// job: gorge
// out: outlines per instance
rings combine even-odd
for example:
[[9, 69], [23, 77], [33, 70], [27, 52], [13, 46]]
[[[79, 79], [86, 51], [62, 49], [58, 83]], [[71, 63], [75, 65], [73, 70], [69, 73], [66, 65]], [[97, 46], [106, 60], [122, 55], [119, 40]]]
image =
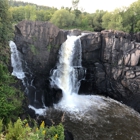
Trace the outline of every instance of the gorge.
[[[23, 60], [22, 64], [25, 77], [20, 79], [24, 78], [28, 92], [29, 107], [35, 110], [42, 108], [47, 110], [46, 116], [57, 120], [54, 116], [65, 116], [65, 127], [74, 134], [74, 138], [79, 140], [81, 133], [78, 132], [78, 127], [80, 132], [85, 132], [81, 139], [85, 139], [87, 138], [92, 140], [93, 138], [100, 139], [109, 139], [114, 138], [119, 139], [119, 137], [126, 139], [132, 138], [136, 140], [139, 136], [138, 132], [140, 129], [137, 125], [140, 121], [140, 116], [135, 111], [120, 103], [109, 98], [97, 95], [103, 95], [117, 100], [133, 108], [138, 111], [140, 111], [139, 74], [140, 76], [139, 55], [139, 49], [140, 47], [138, 34], [132, 36], [126, 33], [118, 31], [113, 31], [91, 32], [86, 31], [82, 32], [78, 30], [72, 30], [68, 31], [60, 29], [48, 22], [39, 22], [23, 21], [16, 25], [14, 42], [17, 46], [18, 51], [20, 52]], [[54, 110], [45, 108], [54, 106]], [[71, 124], [75, 125], [75, 129], [72, 129]], [[132, 127], [137, 126], [135, 129]], [[84, 126], [88, 125], [88, 127]], [[128, 133], [132, 131], [132, 133]]]

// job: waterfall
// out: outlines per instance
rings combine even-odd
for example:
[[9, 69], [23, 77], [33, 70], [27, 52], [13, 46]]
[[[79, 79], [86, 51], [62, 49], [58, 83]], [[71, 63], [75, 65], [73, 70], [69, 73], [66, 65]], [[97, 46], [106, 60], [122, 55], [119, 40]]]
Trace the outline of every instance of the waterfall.
[[[54, 104], [54, 107], [58, 109], [58, 108], [62, 110], [83, 112], [85, 111], [92, 105], [99, 104], [99, 102], [103, 102], [98, 106], [103, 105], [104, 102], [102, 101], [101, 97], [95, 97], [88, 95], [78, 95], [78, 91], [80, 86], [80, 82], [83, 78], [84, 80], [85, 70], [81, 64], [82, 53], [81, 46], [80, 36], [68, 36], [66, 41], [63, 43], [59, 52], [59, 60], [57, 64], [56, 69], [53, 70], [52, 74], [51, 78], [50, 76], [51, 81], [50, 83], [53, 88], [58, 88], [62, 90], [62, 92], [63, 96], [61, 100], [58, 104]], [[92, 104], [91, 104], [91, 100], [93, 97], [95, 102]]]
[[22, 64], [21, 60], [22, 61], [20, 52], [18, 51], [16, 46], [14, 42], [12, 41], [9, 42], [11, 53], [11, 62], [13, 69], [12, 75], [17, 77], [19, 79], [23, 80], [25, 77], [25, 73], [23, 71]]
[[[57, 88], [62, 90], [62, 92], [63, 96], [61, 100], [58, 104], [54, 104], [54, 108], [61, 110], [72, 112], [82, 112], [82, 114], [88, 110], [91, 106], [98, 106], [99, 109], [101, 106], [105, 106], [105, 104], [102, 97], [97, 96], [83, 95], [78, 95], [78, 91], [80, 86], [80, 82], [83, 78], [84, 80], [85, 72], [85, 68], [82, 67], [81, 63], [82, 53], [80, 37], [82, 36], [68, 36], [66, 41], [63, 43], [59, 52], [59, 60], [57, 63], [56, 69], [53, 70], [50, 79], [51, 79], [50, 84], [53, 88]], [[18, 50], [14, 42], [10, 41], [11, 55], [11, 61], [13, 69], [12, 75], [16, 76], [17, 78], [22, 80], [23, 84], [25, 87], [25, 92], [28, 97], [29, 101], [29, 105], [28, 107], [32, 109], [36, 112], [36, 114], [44, 115], [47, 109], [49, 109], [45, 106], [44, 102], [44, 98], [43, 96], [41, 97], [37, 96], [37, 90], [33, 83], [34, 78], [33, 80], [32, 74], [25, 61], [21, 60], [22, 56]], [[23, 64], [25, 68], [26, 66], [25, 73], [22, 66]], [[39, 99], [36, 98], [41, 98]]]
[[[21, 80], [22, 80], [23, 86], [25, 87], [25, 91], [24, 91], [27, 96], [28, 96], [29, 102], [30, 105], [28, 107], [36, 111], [37, 114], [41, 114], [45, 112], [46, 110], [46, 108], [44, 102], [44, 97], [41, 98], [41, 101], [43, 102], [38, 101], [37, 97], [36, 96], [36, 88], [33, 84], [34, 78], [33, 80], [32, 74], [30, 70], [27, 65], [27, 63], [23, 60], [22, 59], [22, 55], [17, 49], [17, 48], [16, 44], [12, 41], [10, 41], [9, 44], [11, 52], [11, 64], [13, 68], [13, 70], [12, 75], [16, 77]], [[23, 63], [24, 65], [24, 69], [26, 70], [23, 70]], [[28, 76], [28, 77], [26, 76], [27, 74]], [[37, 107], [38, 109], [35, 108]]]
[[[40, 115], [45, 115], [45, 118], [52, 120], [55, 122], [61, 121], [65, 127], [65, 129], [70, 131], [74, 136], [75, 140], [83, 139], [94, 140], [92, 139], [100, 140], [109, 139], [114, 139], [118, 140], [123, 139], [123, 140], [128, 139], [139, 139], [140, 135], [139, 133], [140, 129], [140, 115], [132, 109], [112, 99], [99, 96], [91, 95], [78, 95], [78, 92], [81, 80], [84, 79], [85, 71], [81, 64], [82, 52], [81, 47], [80, 36], [76, 37], [77, 36], [68, 36], [68, 39], [63, 43], [59, 52], [59, 59], [56, 68], [52, 72], [50, 84], [53, 88], [58, 88], [62, 90], [63, 96], [61, 100], [58, 104], [54, 104], [54, 108], [46, 108], [43, 102], [44, 99], [42, 95], [42, 108], [35, 108], [35, 103], [38, 103], [38, 96], [36, 96], [36, 88], [33, 84], [33, 80], [31, 72], [27, 71], [24, 71], [22, 66], [23, 64], [22, 56], [19, 51], [18, 51], [14, 42], [10, 41], [11, 55], [11, 61], [13, 69], [12, 75], [16, 76], [19, 80], [20, 78], [23, 82], [25, 87], [29, 90], [28, 97], [30, 103], [29, 108], [30, 108]], [[25, 67], [27, 67], [27, 63], [24, 62]], [[30, 78], [25, 76], [30, 75]], [[34, 95], [34, 98], [31, 96]]]
[[53, 70], [53, 73], [51, 77], [51, 83], [50, 83], [52, 87], [56, 87], [62, 90], [64, 98], [72, 94], [77, 94], [79, 89], [80, 83], [80, 79], [81, 81], [84, 77], [84, 70], [81, 65], [81, 46], [80, 37], [73, 36], [69, 37], [68, 35], [68, 39], [63, 43], [59, 52], [59, 60], [57, 64], [57, 69]]

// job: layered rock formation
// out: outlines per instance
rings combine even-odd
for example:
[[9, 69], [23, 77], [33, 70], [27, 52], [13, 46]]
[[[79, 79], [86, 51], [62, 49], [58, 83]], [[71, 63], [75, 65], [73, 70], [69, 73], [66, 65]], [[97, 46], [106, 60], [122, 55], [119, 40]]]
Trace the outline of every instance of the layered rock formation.
[[139, 87], [140, 79], [140, 63], [139, 59], [140, 53], [140, 43], [135, 42], [129, 34], [123, 32], [115, 31], [103, 31], [100, 33], [94, 33], [90, 34], [85, 37], [82, 38], [83, 54], [83, 64], [87, 69], [87, 75], [86, 80], [82, 82], [82, 86], [86, 85], [86, 86], [89, 91], [89, 93], [100, 94], [106, 95], [123, 102], [131, 106], [137, 110], [138, 111], [140, 111], [140, 85]]
[[[87, 70], [85, 79], [81, 83], [79, 94], [99, 94], [109, 96], [113, 98], [123, 102], [131, 106], [140, 112], [140, 85], [139, 87], [140, 79], [140, 63], [139, 59], [140, 53], [140, 44], [134, 40], [139, 41], [139, 34], [135, 35], [135, 40], [131, 38], [133, 37], [127, 33], [116, 31], [103, 31], [99, 33], [90, 32], [81, 38], [82, 50], [82, 64]], [[15, 38], [15, 42], [18, 48], [23, 55], [24, 59], [27, 63], [29, 68], [32, 72], [34, 76], [34, 84], [37, 88], [38, 96], [43, 93], [45, 96], [46, 105], [50, 105], [54, 101], [59, 99], [62, 91], [56, 90], [56, 91], [49, 89], [49, 74], [51, 69], [54, 68], [58, 58], [58, 52], [61, 45], [66, 39], [66, 36], [69, 34], [79, 35], [81, 32], [77, 30], [71, 31], [67, 31], [61, 30], [55, 26], [48, 22], [41, 22], [21, 21], [16, 27]]]

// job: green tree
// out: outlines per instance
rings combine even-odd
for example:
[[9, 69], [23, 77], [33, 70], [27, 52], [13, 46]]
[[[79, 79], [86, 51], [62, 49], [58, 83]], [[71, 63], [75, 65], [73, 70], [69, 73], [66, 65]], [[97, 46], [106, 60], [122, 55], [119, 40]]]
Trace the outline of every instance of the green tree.
[[35, 21], [36, 19], [36, 6], [26, 5], [25, 8], [25, 18], [26, 20], [30, 20]]
[[93, 19], [92, 18], [93, 22], [92, 20], [92, 26], [94, 29], [94, 31], [99, 31], [103, 30], [102, 23], [102, 18], [103, 16], [106, 12], [102, 10], [96, 10], [96, 11], [93, 15], [92, 13]]
[[52, 15], [52, 13], [48, 10], [39, 10], [37, 11], [36, 12], [36, 20], [41, 21], [49, 21], [51, 19]]
[[11, 25], [10, 17], [8, 13], [8, 7], [9, 9], [8, 4], [8, 0], [0, 0], [0, 41], [1, 45], [3, 45], [8, 41], [11, 36], [12, 35], [8, 33], [10, 32], [12, 26]]
[[20, 91], [13, 87], [12, 84], [16, 83], [15, 82], [14, 78], [11, 76], [10, 75], [7, 70], [6, 66], [5, 66], [1, 64], [0, 65], [0, 119], [4, 119], [4, 122], [7, 122], [11, 120], [12, 119], [16, 120], [18, 116], [22, 111], [21, 106], [22, 108], [22, 103], [23, 95]]
[[50, 21], [57, 26], [61, 28], [66, 27], [70, 27], [72, 24], [75, 18], [75, 15], [64, 9], [60, 9], [62, 10], [57, 10], [53, 15]]
[[110, 12], [106, 12], [103, 16], [102, 19], [102, 27], [106, 29], [107, 29], [111, 28], [109, 26], [109, 24], [111, 21], [112, 14]]
[[72, 25], [75, 27], [80, 27], [81, 25], [81, 14], [82, 14], [80, 10], [76, 9], [70, 12], [74, 15], [75, 15], [75, 20], [74, 20]]
[[132, 8], [127, 8], [123, 14], [123, 19], [122, 23], [123, 27], [123, 30], [127, 32], [132, 32], [130, 33], [134, 32], [135, 23], [135, 19], [134, 12]]
[[132, 3], [128, 9], [126, 11], [124, 16], [124, 20], [123, 25], [124, 23], [124, 29], [125, 27], [128, 31], [129, 32], [133, 33], [136, 32], [140, 31], [139, 28], [140, 13], [140, 7], [139, 9], [140, 5], [140, 0], [135, 1], [137, 2]]
[[24, 18], [25, 20], [25, 8], [22, 6], [18, 6], [20, 7], [10, 7], [9, 9], [9, 13], [11, 13], [12, 18], [12, 22], [15, 23], [22, 21]]
[[121, 12], [121, 9], [116, 9], [112, 12], [107, 12], [103, 15], [102, 20], [102, 24], [103, 28], [107, 29], [122, 30], [123, 29], [123, 25], [122, 24], [123, 20]]

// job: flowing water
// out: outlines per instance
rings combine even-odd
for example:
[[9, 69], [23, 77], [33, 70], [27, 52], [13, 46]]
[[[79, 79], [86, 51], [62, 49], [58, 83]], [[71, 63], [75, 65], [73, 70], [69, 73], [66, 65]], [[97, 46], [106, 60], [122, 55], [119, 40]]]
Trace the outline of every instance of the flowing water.
[[78, 91], [80, 86], [80, 81], [84, 79], [84, 77], [86, 70], [82, 67], [81, 62], [81, 47], [80, 36], [76, 37], [77, 36], [68, 36], [67, 40], [63, 43], [59, 52], [59, 60], [56, 67], [52, 72], [50, 84], [53, 88], [60, 89], [62, 90], [63, 97], [58, 104], [54, 104], [54, 108], [37, 109], [33, 106], [28, 106], [37, 112], [35, 113], [45, 115], [48, 119], [52, 119], [56, 123], [62, 122], [67, 130], [69, 130], [74, 136], [75, 140], [140, 140], [140, 115], [132, 109], [112, 99], [99, 96], [91, 95], [93, 96], [87, 95], [78, 95]]
[[12, 41], [10, 41], [9, 46], [10, 44], [11, 54], [11, 62], [13, 69], [12, 75], [16, 76], [17, 78], [23, 80], [25, 77], [25, 73], [23, 72], [21, 56], [20, 52], [18, 51], [16, 46], [14, 42]]
[[[28, 67], [26, 61], [22, 59], [22, 55], [17, 49], [17, 48], [16, 44], [12, 41], [10, 41], [9, 44], [11, 52], [11, 64], [13, 68], [13, 70], [12, 75], [16, 77], [21, 80], [22, 80], [23, 86], [25, 87], [25, 91], [24, 91], [26, 96], [28, 97], [29, 104], [29, 108], [31, 108], [32, 109], [37, 111], [37, 113], [40, 114], [45, 114], [46, 108], [44, 104], [43, 98], [41, 97], [40, 97], [42, 102], [38, 101], [38, 99], [36, 97], [36, 88], [33, 84], [33, 80], [34, 80], [32, 76], [32, 73]], [[43, 108], [40, 108], [39, 110], [40, 105]], [[36, 108], [35, 107], [39, 108], [36, 110]]]

